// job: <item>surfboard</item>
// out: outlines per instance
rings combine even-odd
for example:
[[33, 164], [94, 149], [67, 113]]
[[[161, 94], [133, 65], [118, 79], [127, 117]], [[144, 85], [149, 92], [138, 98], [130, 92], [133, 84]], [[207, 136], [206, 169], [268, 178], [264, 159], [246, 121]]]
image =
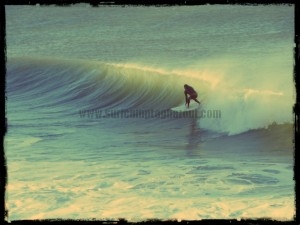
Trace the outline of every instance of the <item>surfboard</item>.
[[188, 109], [187, 106], [185, 104], [175, 107], [171, 108], [172, 111], [180, 112], [187, 111], [195, 110], [199, 108], [201, 106], [197, 103], [193, 103], [192, 105], [191, 103]]

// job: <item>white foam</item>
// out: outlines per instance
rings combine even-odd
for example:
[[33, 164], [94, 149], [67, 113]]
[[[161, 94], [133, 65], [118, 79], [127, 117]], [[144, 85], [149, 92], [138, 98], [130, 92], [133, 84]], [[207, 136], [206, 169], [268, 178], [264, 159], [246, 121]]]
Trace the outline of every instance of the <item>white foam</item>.
[[[286, 192], [276, 191], [277, 184], [269, 184], [273, 187], [266, 187], [275, 192], [254, 192], [250, 195], [246, 193], [256, 188], [263, 188], [262, 184], [229, 183], [228, 179], [236, 170], [231, 170], [228, 162], [214, 160], [203, 162], [181, 164], [179, 169], [177, 160], [170, 160], [163, 163], [149, 161], [142, 164], [144, 170], [149, 172], [142, 175], [137, 175], [141, 167], [140, 162], [115, 160], [108, 162], [101, 161], [98, 165], [72, 161], [46, 163], [42, 162], [34, 162], [35, 170], [41, 174], [39, 179], [25, 180], [31, 177], [32, 169], [32, 162], [18, 162], [10, 163], [9, 168], [18, 168], [11, 174], [7, 188], [7, 207], [10, 213], [9, 220], [25, 219], [69, 218], [76, 219], [88, 218], [107, 219], [125, 218], [134, 221], [155, 218], [164, 220], [169, 219], [183, 220], [247, 218], [271, 217], [273, 219], [288, 220], [293, 218], [294, 212], [294, 198]], [[250, 176], [254, 167], [258, 170], [254, 173], [268, 169], [275, 169], [274, 165], [254, 163], [241, 163], [241, 165], [233, 165], [239, 167], [239, 172]], [[280, 180], [279, 185], [287, 185], [292, 179], [292, 171], [285, 170], [286, 164], [275, 166], [280, 173], [266, 174]], [[104, 180], [112, 185], [99, 187], [99, 184]], [[294, 185], [290, 185], [291, 193]], [[60, 177], [63, 170], [64, 177]]]

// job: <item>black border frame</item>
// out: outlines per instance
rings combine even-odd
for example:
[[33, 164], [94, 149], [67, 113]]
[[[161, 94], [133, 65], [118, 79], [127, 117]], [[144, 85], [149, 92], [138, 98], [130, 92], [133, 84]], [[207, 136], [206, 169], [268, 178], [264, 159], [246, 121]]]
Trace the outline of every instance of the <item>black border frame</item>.
[[[231, 224], [229, 225], [242, 224], [300, 224], [299, 208], [299, 180], [300, 172], [298, 171], [299, 159], [299, 145], [300, 141], [299, 128], [300, 123], [299, 118], [299, 113], [300, 109], [299, 102], [299, 93], [298, 93], [300, 81], [299, 80], [299, 43], [300, 39], [299, 34], [300, 10], [299, 3], [295, 0], [253, 0], [205, 0], [2, 0], [0, 4], [0, 30], [1, 34], [0, 38], [1, 46], [0, 59], [2, 64], [1, 69], [0, 87], [1, 91], [0, 98], [1, 107], [0, 114], [0, 129], [2, 137], [1, 139], [0, 162], [0, 190], [1, 194], [0, 207], [0, 224], [48, 224], [52, 225], [61, 224], [67, 225], [72, 224], [206, 224]], [[152, 5], [159, 6], [184, 5], [222, 4], [246, 4], [250, 5], [261, 4], [289, 4], [294, 5], [295, 11], [295, 35], [294, 39], [295, 43], [294, 52], [294, 81], [296, 92], [294, 108], [294, 170], [295, 192], [295, 213], [293, 221], [276, 221], [266, 218], [252, 220], [208, 220], [192, 221], [184, 220], [179, 222], [175, 220], [161, 221], [157, 219], [152, 219], [139, 222], [131, 222], [124, 219], [120, 219], [115, 221], [89, 220], [64, 220], [60, 219], [40, 220], [25, 220], [7, 221], [8, 211], [5, 205], [5, 197], [7, 181], [7, 168], [5, 152], [4, 150], [5, 146], [4, 138], [7, 131], [6, 107], [5, 103], [6, 99], [6, 78], [6, 22], [5, 5], [32, 5], [39, 4], [43, 5], [54, 4], [62, 6], [70, 5], [76, 3], [88, 3], [95, 7], [103, 5], [129, 5], [140, 6], [138, 5], [148, 6]]]

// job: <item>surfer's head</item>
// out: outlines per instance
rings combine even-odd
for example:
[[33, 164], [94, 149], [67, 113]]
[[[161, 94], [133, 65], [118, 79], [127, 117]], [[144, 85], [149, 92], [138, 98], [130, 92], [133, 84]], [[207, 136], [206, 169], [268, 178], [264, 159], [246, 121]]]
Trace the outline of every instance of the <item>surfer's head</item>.
[[184, 87], [185, 89], [189, 87], [187, 84], [184, 84]]

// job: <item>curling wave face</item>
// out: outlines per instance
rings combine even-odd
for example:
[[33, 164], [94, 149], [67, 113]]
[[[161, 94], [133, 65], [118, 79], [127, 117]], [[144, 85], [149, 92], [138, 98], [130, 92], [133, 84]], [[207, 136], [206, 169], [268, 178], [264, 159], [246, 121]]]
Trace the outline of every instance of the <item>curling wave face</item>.
[[221, 118], [198, 118], [198, 124], [200, 128], [222, 133], [237, 134], [253, 129], [265, 128], [272, 124], [292, 123], [293, 89], [291, 85], [279, 86], [281, 79], [271, 85], [260, 78], [257, 83], [246, 82], [239, 76], [232, 77], [228, 76], [227, 71], [187, 70], [155, 68], [131, 63], [126, 64], [116, 63], [107, 63], [95, 61], [73, 60], [65, 60], [50, 58], [41, 59], [24, 57], [8, 59], [7, 91], [9, 96], [23, 102], [29, 102], [33, 108], [57, 107], [64, 111], [90, 109], [151, 109], [166, 110], [184, 103], [183, 84], [188, 82], [198, 91], [199, 99], [202, 103], [200, 110], [219, 110]]

